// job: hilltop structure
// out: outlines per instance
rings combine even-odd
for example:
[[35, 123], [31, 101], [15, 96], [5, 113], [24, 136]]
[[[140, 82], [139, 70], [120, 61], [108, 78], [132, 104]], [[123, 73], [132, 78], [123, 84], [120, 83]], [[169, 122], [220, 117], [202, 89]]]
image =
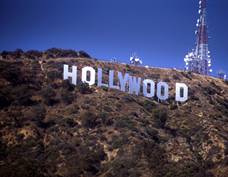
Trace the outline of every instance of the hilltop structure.
[[200, 0], [199, 3], [199, 13], [200, 17], [197, 21], [196, 27], [197, 25], [196, 36], [196, 45], [195, 49], [194, 49], [185, 56], [184, 60], [186, 65], [185, 64], [185, 68], [188, 72], [189, 71], [205, 75], [209, 75], [212, 71], [211, 66], [211, 61], [210, 52], [208, 48], [208, 39], [207, 24], [206, 17], [207, 13], [206, 9], [207, 7], [206, 0]]
[[137, 53], [133, 53], [131, 57], [130, 58], [130, 64], [137, 66], [142, 65], [142, 60], [135, 54]]
[[225, 80], [226, 80], [227, 76], [225, 72], [221, 70], [218, 72], [218, 78]]

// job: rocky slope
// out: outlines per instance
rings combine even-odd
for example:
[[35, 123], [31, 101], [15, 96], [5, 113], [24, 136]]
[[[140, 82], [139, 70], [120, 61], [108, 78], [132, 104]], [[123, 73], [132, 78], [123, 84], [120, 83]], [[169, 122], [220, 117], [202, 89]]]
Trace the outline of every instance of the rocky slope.
[[[175, 70], [153, 68], [149, 69], [118, 64], [102, 62], [80, 57], [76, 58], [66, 58], [38, 60], [27, 59], [19, 60], [0, 60], [0, 177], [88, 177], [92, 176], [107, 177], [208, 177], [228, 177], [228, 84], [218, 79]], [[102, 67], [107, 76], [109, 68], [145, 78], [150, 78], [156, 81], [162, 80], [169, 83], [171, 95], [170, 100], [163, 102], [159, 102], [155, 99], [149, 99], [142, 96], [129, 95], [120, 91], [105, 88], [89, 87], [85, 84], [79, 84], [75, 87], [62, 79], [63, 64], [77, 65], [79, 69], [84, 66]], [[174, 85], [177, 81], [185, 83], [189, 86], [189, 100], [184, 103], [176, 103], [174, 97]]]

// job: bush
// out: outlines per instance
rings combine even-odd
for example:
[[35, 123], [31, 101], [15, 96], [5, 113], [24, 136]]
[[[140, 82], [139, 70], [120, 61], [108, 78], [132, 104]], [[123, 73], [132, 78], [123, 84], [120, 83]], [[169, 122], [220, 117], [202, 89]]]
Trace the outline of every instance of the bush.
[[163, 79], [164, 82], [168, 82], [172, 81], [168, 78]]
[[7, 151], [7, 147], [5, 143], [4, 144], [0, 138], [0, 160], [2, 160], [7, 156], [6, 149]]
[[130, 118], [126, 117], [120, 117], [116, 120], [115, 125], [115, 127], [118, 128], [126, 128], [130, 130], [136, 130], [135, 126], [135, 122], [133, 122]]
[[35, 50], [30, 50], [26, 52], [25, 53], [25, 57], [31, 59], [37, 60], [41, 58], [42, 58], [42, 52]]
[[14, 51], [3, 51], [1, 54], [1, 55], [4, 59], [15, 60], [23, 57], [24, 53], [22, 49], [17, 49]]
[[202, 166], [203, 165], [196, 162], [187, 161], [183, 162], [164, 164], [164, 165], [162, 169], [164, 170], [158, 169], [156, 170], [157, 176], [160, 177], [213, 177], [213, 176], [211, 172], [207, 172], [207, 169]]
[[89, 111], [86, 111], [84, 112], [80, 115], [82, 127], [83, 126], [87, 128], [95, 128], [99, 123], [96, 115], [93, 113]]
[[74, 95], [70, 92], [68, 90], [62, 89], [61, 92], [61, 97], [64, 103], [67, 104], [71, 104], [74, 100]]
[[75, 166], [79, 167], [79, 170], [77, 171], [81, 171], [81, 175], [76, 175], [79, 176], [99, 176], [97, 175], [96, 175], [99, 171], [101, 167], [101, 162], [105, 159], [106, 155], [102, 146], [98, 145], [97, 146], [94, 142], [90, 145], [89, 143], [86, 143], [80, 146], [80, 150], [78, 156], [75, 158], [79, 160], [78, 161], [77, 164], [74, 164], [73, 168], [75, 168]]
[[209, 95], [214, 95], [218, 93], [218, 91], [212, 87], [203, 87], [204, 93], [206, 96]]
[[26, 122], [26, 120], [30, 121], [34, 121], [38, 123], [38, 125], [41, 123], [44, 118], [46, 114], [46, 110], [44, 106], [40, 104], [37, 105], [30, 107], [31, 108], [23, 112], [23, 117], [25, 120]]
[[22, 78], [22, 74], [20, 68], [22, 66], [21, 62], [17, 62], [17, 64], [11, 64], [2, 62], [0, 68], [0, 73], [3, 78], [10, 82], [13, 86], [21, 84], [24, 82], [24, 78]]
[[1, 55], [3, 59], [7, 59], [8, 55], [9, 57], [10, 52], [8, 51], [2, 51]]
[[186, 78], [190, 80], [192, 80], [192, 76], [193, 76], [191, 72], [186, 72], [182, 71], [181, 74]]
[[149, 164], [150, 168], [154, 169], [158, 168], [160, 171], [159, 167], [162, 167], [165, 162], [165, 151], [158, 146], [154, 141], [149, 141], [145, 140], [145, 142], [144, 140], [142, 145], [143, 149], [143, 152]]
[[107, 92], [109, 89], [108, 87], [102, 86], [101, 89]]
[[9, 98], [10, 96], [12, 100], [14, 105], [18, 105], [29, 106], [33, 105], [37, 102], [34, 102], [32, 99], [31, 101], [32, 93], [30, 89], [27, 85], [22, 85], [12, 88], [11, 92], [9, 94]]
[[52, 81], [54, 81], [56, 79], [61, 79], [62, 75], [60, 72], [53, 70], [54, 71], [50, 71], [47, 73], [47, 77]]
[[23, 57], [24, 53], [22, 49], [17, 49], [14, 51], [3, 51], [1, 54], [1, 55], [4, 59], [15, 60]]
[[66, 110], [67, 114], [77, 114], [78, 113], [80, 109], [78, 104], [76, 103], [75, 103], [71, 105], [66, 107]]
[[76, 126], [78, 124], [74, 121], [75, 120], [71, 118], [67, 118], [66, 121], [67, 126], [71, 128]]
[[114, 149], [120, 148], [124, 145], [129, 143], [128, 136], [126, 136], [125, 134], [121, 136], [113, 136], [112, 139], [112, 146], [111, 144], [113, 150]]
[[72, 50], [63, 50], [62, 48], [61, 53], [59, 57], [66, 57], [71, 58], [75, 58], [79, 57], [78, 53], [76, 51]]
[[55, 98], [56, 94], [53, 88], [49, 85], [47, 86], [41, 90], [41, 94], [43, 98], [45, 104], [49, 106], [53, 106], [56, 102], [57, 104], [57, 100]]
[[3, 107], [8, 107], [11, 103], [11, 102], [10, 98], [6, 95], [0, 92], [0, 109], [5, 108]]
[[173, 75], [173, 79], [176, 80], [180, 80], [180, 77], [177, 75]]
[[135, 155], [129, 154], [131, 155], [127, 155], [123, 154], [124, 155], [119, 156], [112, 161], [111, 162], [107, 168], [107, 171], [105, 172], [104, 173], [106, 177], [136, 177], [143, 176], [141, 173], [142, 169], [140, 169], [140, 164], [138, 167], [138, 159], [139, 157]]
[[123, 101], [127, 103], [134, 102], [136, 100], [130, 95], [124, 95], [122, 98]]
[[3, 51], [1, 54], [1, 55], [4, 59], [15, 60], [19, 58], [25, 58], [32, 59], [36, 60], [41, 58], [44, 57], [47, 59], [52, 58], [67, 58], [65, 57], [74, 58], [80, 57], [85, 58], [91, 58], [91, 56], [87, 53], [84, 51], [80, 51], [78, 52], [74, 50], [69, 50], [58, 48], [51, 48], [45, 51], [46, 52], [42, 52], [35, 50], [30, 50], [26, 52], [20, 49], [18, 49], [14, 51]]
[[82, 94], [89, 94], [93, 92], [93, 90], [89, 87], [88, 83], [84, 83], [86, 82], [82, 83], [84, 82], [80, 82], [76, 87], [78, 91]]
[[226, 82], [224, 83], [228, 85], [228, 80], [223, 81]]
[[73, 91], [75, 87], [73, 86], [75, 85], [71, 84], [69, 80], [63, 80], [62, 84], [63, 88], [69, 91]]
[[79, 52], [79, 57], [86, 58], [91, 58], [91, 56], [87, 53], [84, 51], [79, 51], [78, 54]]
[[113, 110], [111, 106], [105, 105], [103, 108], [103, 110], [110, 113], [111, 112], [113, 112]]
[[161, 78], [160, 74], [150, 74], [149, 77], [154, 79], [155, 80], [159, 80]]
[[143, 103], [143, 107], [149, 112], [151, 112], [156, 105], [154, 102], [147, 100], [146, 99]]
[[171, 109], [169, 110], [174, 110], [178, 109], [178, 107], [176, 103], [177, 102], [173, 102], [173, 100], [169, 107]]
[[130, 71], [131, 67], [130, 69], [130, 65], [127, 64], [126, 66], [126, 70], [127, 72]]
[[61, 53], [61, 49], [55, 48], [51, 48], [45, 51], [46, 57], [47, 58], [55, 58], [59, 57]]
[[165, 109], [155, 109], [153, 112], [153, 116], [155, 119], [155, 125], [159, 128], [164, 128], [165, 125], [168, 117], [167, 112], [167, 110]]
[[44, 175], [45, 171], [44, 163], [41, 162], [37, 160], [31, 159], [28, 157], [22, 157], [22, 158], [14, 160], [13, 163], [7, 163], [3, 165], [0, 166], [0, 176], [3, 177], [32, 177], [43, 177], [47, 175]]
[[113, 120], [110, 118], [108, 113], [106, 112], [101, 112], [100, 115], [101, 120], [103, 124], [107, 126], [111, 126], [113, 124]]
[[152, 139], [157, 143], [161, 142], [160, 141], [160, 138], [157, 130], [154, 129], [150, 127], [146, 127], [145, 130], [146, 128], [146, 132], [150, 137]]

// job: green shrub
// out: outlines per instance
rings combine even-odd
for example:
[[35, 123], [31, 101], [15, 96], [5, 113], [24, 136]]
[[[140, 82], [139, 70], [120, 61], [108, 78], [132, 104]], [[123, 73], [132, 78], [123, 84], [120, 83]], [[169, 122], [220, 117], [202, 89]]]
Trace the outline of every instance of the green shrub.
[[61, 79], [62, 75], [61, 72], [55, 71], [57, 70], [52, 70], [54, 71], [50, 71], [47, 73], [47, 77], [52, 81], [56, 79]]
[[146, 128], [146, 132], [149, 136], [149, 137], [155, 141], [155, 142], [159, 143], [160, 142], [160, 138], [158, 134], [158, 131], [152, 128], [147, 126]]
[[119, 156], [113, 161], [109, 164], [109, 168], [107, 168], [107, 172], [105, 172], [106, 175], [104, 176], [109, 177], [137, 177], [142, 176], [141, 172], [142, 170], [137, 168], [140, 168], [137, 166], [138, 160], [139, 159], [132, 155], [122, 155], [120, 156]]
[[5, 143], [4, 144], [0, 138], [0, 160], [3, 160], [7, 155], [7, 150], [6, 152], [7, 148], [7, 147]]
[[66, 121], [66, 125], [67, 123], [68, 127], [74, 127], [78, 124], [71, 118], [67, 118]]
[[3, 93], [0, 92], [0, 109], [5, 108], [3, 107], [8, 107], [11, 103], [11, 101], [9, 97]]
[[63, 89], [61, 89], [61, 97], [62, 101], [66, 104], [71, 104], [74, 100], [74, 94], [67, 90]]
[[[166, 157], [165, 156], [165, 151], [158, 146], [154, 141], [150, 141], [147, 140], [143, 141], [142, 148], [143, 148], [143, 152], [149, 164], [150, 168], [155, 169], [161, 167], [162, 167], [162, 166], [165, 162]], [[159, 170], [161, 170], [160, 168]]]
[[190, 72], [184, 72], [184, 71], [180, 73], [186, 78], [190, 80], [192, 80], [192, 73]]
[[38, 160], [35, 160], [31, 158], [27, 157], [22, 157], [18, 159], [13, 159], [15, 160], [11, 163], [5, 163], [5, 164], [0, 166], [0, 176], [3, 177], [38, 177], [42, 177], [46, 176], [44, 174], [46, 170], [43, 163]]
[[79, 57], [86, 58], [91, 58], [91, 56], [87, 53], [84, 51], [80, 51], [78, 52], [79, 56]]
[[79, 158], [77, 157], [79, 160], [78, 164], [75, 164], [75, 166], [79, 166], [81, 169], [83, 174], [87, 174], [84, 176], [97, 176], [96, 174], [98, 173], [101, 167], [101, 163], [106, 157], [106, 153], [105, 155], [104, 150], [102, 146], [98, 145], [94, 144], [84, 144], [80, 146]]
[[130, 130], [136, 130], [136, 129], [135, 125], [136, 126], [135, 122], [133, 122], [130, 118], [126, 117], [119, 117], [116, 121], [115, 123], [115, 127], [118, 128], [126, 128]]
[[103, 109], [104, 111], [109, 112], [109, 113], [113, 111], [113, 110], [110, 106], [106, 105], [103, 107]]
[[89, 84], [84, 82], [80, 82], [76, 87], [78, 91], [82, 94], [89, 94], [93, 92], [93, 91], [89, 86]]
[[109, 89], [108, 87], [102, 86], [101, 89], [107, 92]]
[[23, 111], [23, 117], [25, 121], [29, 120], [37, 122], [39, 126], [40, 121], [41, 123], [44, 118], [46, 114], [46, 110], [44, 106], [42, 104], [38, 104], [36, 105], [35, 105], [31, 107], [29, 107], [31, 108], [25, 111]]
[[149, 112], [151, 112], [156, 105], [154, 102], [147, 100], [146, 99], [143, 103], [143, 107]]
[[130, 95], [124, 95], [122, 98], [123, 101], [129, 103], [130, 102], [134, 102], [136, 100]]
[[98, 124], [99, 123], [97, 119], [97, 116], [92, 112], [88, 111], [84, 111], [80, 116], [82, 125], [83, 126], [87, 128], [95, 128]]
[[164, 82], [168, 82], [172, 81], [168, 78], [163, 79]]
[[128, 64], [126, 64], [126, 71], [130, 71], [130, 65]]
[[35, 104], [35, 103], [32, 99], [31, 101], [32, 94], [31, 89], [30, 91], [29, 87], [24, 85], [25, 86], [20, 86], [13, 90], [17, 91], [16, 92], [16, 97], [17, 95], [16, 101], [18, 105], [30, 106]]
[[42, 58], [42, 52], [35, 50], [30, 50], [26, 52], [25, 53], [25, 57], [31, 59], [37, 60], [41, 58]]
[[180, 80], [180, 77], [179, 76], [174, 74], [173, 77], [174, 80]]
[[160, 169], [156, 169], [156, 173], [158, 177], [213, 177], [212, 173], [208, 171], [207, 170], [206, 168], [202, 166], [202, 164], [196, 162], [186, 161], [185, 162], [181, 162], [175, 163], [164, 164], [162, 170]]
[[204, 94], [207, 96], [210, 95], [214, 95], [218, 93], [218, 92], [215, 88], [211, 87], [203, 87]]
[[72, 57], [77, 58], [79, 56], [78, 52], [77, 52], [73, 50], [69, 50], [58, 48], [51, 48], [47, 50], [43, 53], [46, 55], [46, 58], [57, 58]]
[[63, 80], [62, 85], [63, 88], [69, 91], [73, 91], [74, 89], [75, 88], [73, 84], [71, 84], [69, 80]]
[[156, 109], [154, 110], [153, 111], [153, 116], [155, 120], [155, 125], [160, 128], [164, 128], [165, 125], [168, 117], [167, 110], [165, 109]]
[[111, 145], [113, 149], [121, 148], [124, 144], [128, 144], [129, 142], [128, 137], [125, 135], [121, 136], [113, 136], [112, 139], [112, 145]]
[[177, 102], [173, 102], [173, 100], [169, 107], [171, 109], [169, 110], [174, 110], [178, 109], [178, 107], [176, 103]]
[[41, 94], [43, 98], [45, 104], [49, 106], [52, 106], [57, 103], [56, 97], [55, 99], [56, 94], [53, 88], [49, 85], [45, 87], [41, 90]]
[[113, 124], [113, 120], [112, 120], [107, 112], [101, 112], [100, 115], [101, 120], [103, 124], [107, 126], [111, 126]]
[[24, 82], [24, 78], [22, 77], [22, 73], [20, 69], [20, 67], [22, 67], [23, 66], [21, 62], [16, 63], [18, 64], [13, 64], [1, 62], [1, 65], [4, 65], [2, 66], [0, 66], [0, 71], [1, 77], [2, 77], [8, 81], [13, 85], [16, 86], [16, 85], [23, 84]]

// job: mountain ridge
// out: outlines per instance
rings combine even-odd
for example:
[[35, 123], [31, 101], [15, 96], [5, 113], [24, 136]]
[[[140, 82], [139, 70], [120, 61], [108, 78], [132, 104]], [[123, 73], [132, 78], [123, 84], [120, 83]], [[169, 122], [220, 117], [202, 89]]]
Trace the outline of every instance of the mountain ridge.
[[[0, 162], [0, 176], [4, 177], [19, 176], [100, 176], [104, 177], [113, 176], [133, 176], [170, 177], [174, 176], [181, 177], [200, 177], [204, 176], [213, 177], [226, 177], [228, 173], [228, 137], [228, 86], [226, 82], [212, 77], [171, 69], [148, 68], [105, 62], [88, 58], [79, 58], [60, 58], [36, 60], [32, 59], [10, 60], [0, 60], [0, 147], [1, 151]], [[140, 95], [138, 96], [107, 88], [90, 87], [80, 82], [75, 86], [63, 80], [63, 64], [76, 65], [80, 69], [85, 66], [100, 67], [104, 70], [104, 81], [108, 80], [108, 71], [111, 69], [143, 78], [150, 78], [156, 81], [164, 81], [170, 84], [170, 98], [166, 101], [158, 101], [157, 98], [149, 99]], [[189, 88], [189, 100], [184, 103], [178, 103], [173, 99], [175, 82], [185, 83]]]

